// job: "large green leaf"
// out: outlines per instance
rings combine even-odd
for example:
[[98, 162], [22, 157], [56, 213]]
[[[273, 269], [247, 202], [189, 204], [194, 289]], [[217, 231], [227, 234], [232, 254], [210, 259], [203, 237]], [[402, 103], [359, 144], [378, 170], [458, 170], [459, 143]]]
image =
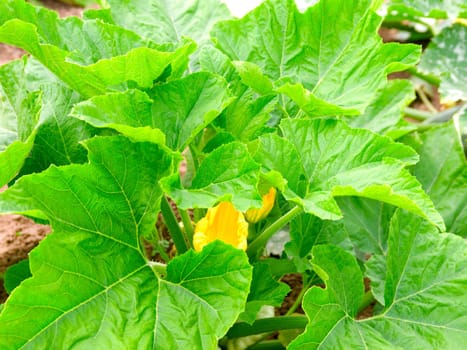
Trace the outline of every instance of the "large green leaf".
[[387, 73], [405, 68], [416, 63], [420, 49], [413, 45], [383, 44], [376, 32], [382, 19], [375, 13], [380, 1], [323, 0], [303, 13], [298, 12], [294, 0], [268, 0], [241, 19], [220, 22], [213, 27], [212, 36], [217, 46], [233, 60], [246, 61], [256, 64], [262, 69], [265, 75], [274, 80], [288, 78], [290, 83], [283, 84], [279, 82], [279, 91], [293, 99], [304, 111], [313, 116], [343, 114], [359, 114], [364, 110], [376, 91], [384, 85]]
[[104, 93], [106, 89], [128, 81], [133, 81], [143, 87], [151, 87], [154, 80], [160, 76], [169, 65], [177, 66], [182, 61], [186, 62], [186, 57], [194, 48], [194, 44], [190, 42], [174, 51], [166, 52], [153, 43], [144, 40], [134, 33], [117, 26], [99, 21], [82, 21], [76, 17], [70, 17], [66, 19], [58, 19], [57, 13], [41, 8], [36, 8], [20, 0], [6, 1], [0, 5], [0, 41], [22, 48], [34, 56], [62, 80], [79, 93], [87, 97]]
[[9, 146], [0, 155], [0, 163], [2, 170], [0, 177], [0, 183], [4, 184], [9, 181], [19, 173], [19, 176], [34, 172], [39, 172], [45, 169], [51, 164], [60, 165], [86, 161], [86, 152], [78, 142], [95, 134], [95, 131], [84, 123], [67, 116], [73, 104], [80, 100], [80, 96], [62, 84], [39, 63], [33, 59], [24, 58], [20, 61], [13, 62], [0, 68], [0, 88], [2, 97], [1, 108], [5, 111], [1, 114], [3, 134], [0, 142], [5, 146]]
[[184, 189], [181, 184], [179, 175], [177, 174], [163, 180], [161, 183], [164, 190], [176, 203], [180, 208], [185, 209], [197, 207], [200, 208], [208, 208], [213, 206], [219, 201], [224, 201], [228, 200], [232, 202], [238, 210], [245, 211], [252, 207], [261, 207], [262, 203], [261, 198], [256, 188], [259, 180], [259, 165], [252, 159], [247, 150], [245, 145], [239, 142], [232, 142], [219, 147], [209, 154], [200, 165], [193, 180], [190, 188]]
[[467, 310], [464, 302], [467, 277], [467, 247], [465, 241], [453, 234], [438, 234], [434, 228], [424, 224], [422, 219], [406, 214], [398, 215], [393, 218], [387, 257], [387, 269], [385, 289], [385, 303], [383, 312], [373, 317], [361, 320], [355, 320], [356, 312], [363, 297], [363, 281], [359, 266], [352, 256], [339, 248], [331, 246], [317, 246], [313, 251], [313, 263], [318, 273], [326, 283], [326, 290], [315, 286], [309, 290], [304, 298], [303, 307], [310, 321], [305, 332], [290, 344], [289, 349], [345, 349], [356, 348], [381, 349], [458, 349], [467, 339], [465, 314]]
[[467, 236], [467, 167], [464, 150], [455, 127], [452, 122], [443, 125], [437, 126], [422, 133], [410, 143], [417, 151], [420, 155], [420, 161], [414, 167], [414, 174], [421, 183], [426, 192], [429, 194], [436, 207], [443, 217], [447, 227], [447, 231], [458, 234], [464, 237]]
[[115, 23], [131, 30], [138, 34], [142, 37], [150, 39], [157, 43], [172, 42], [180, 42], [185, 35], [192, 38], [200, 45], [209, 39], [209, 32], [211, 28], [217, 21], [230, 18], [231, 16], [229, 11], [225, 4], [217, 0], [144, 0], [106, 0], [110, 7], [110, 13]]
[[54, 231], [29, 255], [32, 277], [16, 288], [8, 300], [0, 316], [0, 343], [2, 348], [68, 348], [75, 347], [92, 348], [215, 349], [218, 339], [226, 333], [245, 306], [251, 279], [251, 269], [244, 252], [216, 241], [198, 253], [190, 252], [176, 258], [168, 265], [166, 278], [162, 279], [145, 258], [139, 235], [153, 231], [163, 190], [158, 185], [160, 178], [174, 171], [172, 158], [158, 146], [151, 143], [132, 143], [124, 137], [95, 138], [85, 143], [89, 152], [90, 164], [52, 167], [43, 173], [24, 177], [0, 196], [0, 210], [32, 213], [39, 211], [49, 218]]
[[454, 102], [460, 99], [467, 100], [467, 91], [465, 87], [467, 84], [467, 67], [466, 63], [467, 41], [467, 26], [460, 24], [454, 24], [453, 26], [445, 28], [442, 32], [431, 41], [423, 55], [419, 67], [421, 71], [434, 74], [441, 79], [440, 87], [440, 91], [443, 100], [452, 101]]
[[175, 150], [183, 151], [193, 138], [218, 116], [230, 101], [230, 97], [225, 81], [219, 77], [206, 72], [192, 74], [179, 80], [175, 80], [155, 87], [147, 94], [138, 90], [128, 90], [122, 93], [112, 93], [94, 97], [77, 105], [73, 110], [72, 115], [97, 127], [106, 128], [113, 128], [130, 137], [142, 140], [146, 139], [158, 143], [166, 142], [167, 146]]
[[350, 126], [357, 128], [365, 128], [384, 135], [391, 137], [395, 139], [400, 137], [415, 129], [415, 125], [410, 124], [403, 119], [403, 109], [411, 102], [415, 99], [414, 88], [409, 80], [390, 80], [388, 84], [378, 91], [371, 102], [368, 106], [363, 114], [359, 116], [351, 116], [344, 119]]
[[[411, 211], [430, 220], [441, 228], [444, 228], [443, 220], [418, 182], [404, 167], [417, 161], [418, 157], [415, 151], [386, 137], [379, 136], [367, 130], [349, 128], [343, 121], [320, 119], [308, 120], [286, 119], [280, 125], [285, 138], [269, 135], [260, 138], [260, 145], [254, 157], [259, 162], [268, 169], [281, 172], [289, 185], [284, 194], [288, 200], [295, 202], [304, 208], [306, 212], [328, 220], [341, 219], [341, 211], [333, 197], [348, 196], [358, 196], [382, 201]], [[290, 167], [295, 163], [294, 170]]]

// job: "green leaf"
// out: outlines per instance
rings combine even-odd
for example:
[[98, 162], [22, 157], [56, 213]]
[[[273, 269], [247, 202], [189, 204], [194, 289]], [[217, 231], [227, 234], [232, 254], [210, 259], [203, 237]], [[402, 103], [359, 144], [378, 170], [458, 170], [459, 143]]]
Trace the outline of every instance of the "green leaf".
[[453, 123], [446, 123], [446, 124], [434, 127], [420, 134], [417, 142], [410, 142], [420, 155], [420, 160], [414, 167], [414, 174], [422, 185], [425, 191], [429, 194], [437, 209], [443, 217], [448, 231], [466, 237], [467, 235], [467, 208], [465, 204], [467, 203], [467, 168], [464, 150], [455, 127]]
[[404, 135], [415, 129], [414, 125], [407, 122], [402, 118], [404, 108], [415, 99], [414, 89], [412, 83], [408, 80], [390, 80], [388, 84], [379, 90], [362, 115], [356, 117], [354, 116], [344, 117], [344, 120], [351, 126], [355, 128], [365, 128], [386, 136], [396, 139]]
[[[34, 56], [63, 81], [85, 97], [102, 94], [107, 88], [132, 80], [142, 87], [151, 87], [154, 80], [160, 76], [169, 65], [177, 65], [179, 61], [186, 61], [186, 56], [194, 50], [193, 42], [186, 43], [178, 49], [172, 52], [161, 51], [157, 45], [143, 40], [134, 33], [113, 25], [99, 21], [82, 21], [76, 17], [70, 17], [66, 19], [58, 19], [57, 13], [41, 8], [36, 8], [22, 1], [15, 0], [0, 6], [0, 41], [22, 48]], [[82, 40], [76, 40], [76, 38], [87, 38]]]
[[404, 14], [416, 17], [446, 18], [455, 19], [463, 11], [467, 11], [467, 6], [463, 0], [391, 0], [388, 9], [388, 13], [397, 13]]
[[25, 65], [24, 61], [15, 61], [0, 67], [0, 170], [0, 186], [4, 185], [14, 178], [23, 165], [26, 158], [30, 152], [33, 146], [40, 114], [41, 100], [41, 96], [38, 91], [32, 92], [26, 88], [26, 80], [22, 78], [22, 73]]
[[[441, 228], [444, 228], [443, 220], [418, 182], [404, 167], [417, 161], [418, 157], [413, 150], [386, 137], [379, 136], [367, 130], [349, 128], [344, 122], [329, 119], [297, 120], [288, 119], [281, 122], [281, 129], [286, 139], [278, 141], [278, 137], [260, 138], [260, 156], [255, 156], [267, 169], [279, 171], [289, 183], [284, 195], [290, 201], [295, 202], [303, 207], [305, 211], [326, 220], [339, 220], [342, 215], [334, 197], [347, 196], [358, 196], [377, 200], [404, 208], [430, 220]], [[297, 163], [293, 171], [288, 168], [293, 162]], [[270, 154], [269, 158], [261, 159], [264, 154]]]
[[9, 298], [0, 316], [0, 347], [41, 348], [45, 347], [70, 348], [77, 345], [87, 348], [105, 347], [120, 348], [152, 348], [175, 349], [179, 347], [197, 349], [216, 349], [217, 339], [224, 335], [245, 307], [251, 278], [251, 268], [244, 253], [218, 241], [206, 247], [199, 253], [189, 252], [174, 259], [167, 267], [167, 276], [164, 280], [154, 271], [144, 255], [144, 248], [140, 244], [140, 236], [152, 231], [156, 222], [160, 199], [163, 193], [158, 184], [160, 179], [174, 171], [172, 158], [157, 145], [149, 143], [132, 143], [122, 136], [102, 138], [95, 138], [85, 143], [89, 151], [90, 164], [53, 167], [40, 174], [25, 176], [0, 196], [0, 211], [30, 212], [39, 210], [50, 219], [53, 231], [30, 255], [30, 264], [33, 277], [23, 282]]
[[163, 1], [157, 0], [106, 0], [110, 7], [111, 15], [115, 23], [131, 30], [138, 34], [142, 37], [147, 38], [159, 43], [172, 42], [181, 42], [184, 36], [188, 36], [194, 40], [199, 44], [206, 42], [209, 38], [209, 33], [213, 24], [222, 19], [227, 19], [231, 17], [230, 13], [225, 4], [216, 0], [189, 0], [191, 1], [179, 0]]
[[293, 219], [290, 226], [290, 233], [291, 241], [285, 245], [285, 249], [286, 253], [293, 261], [299, 272], [312, 271], [313, 269], [311, 262], [311, 253], [314, 246], [321, 244], [333, 244], [351, 252], [353, 248], [349, 238], [349, 234], [341, 221], [328, 221], [322, 220], [315, 216], [304, 213]]
[[403, 69], [417, 62], [420, 51], [415, 45], [383, 44], [376, 32], [382, 20], [375, 12], [380, 1], [370, 1], [323, 0], [303, 13], [298, 12], [294, 0], [268, 0], [241, 19], [220, 22], [215, 25], [211, 34], [216, 45], [233, 60], [250, 62], [259, 66], [265, 75], [274, 81], [287, 78], [288, 83], [278, 82], [278, 92], [284, 93], [309, 115], [316, 116], [343, 114], [361, 114], [377, 90], [385, 84], [387, 73]]
[[71, 115], [100, 128], [112, 128], [133, 139], [158, 143], [165, 143], [171, 149], [183, 151], [196, 135], [215, 119], [230, 102], [230, 98], [225, 81], [219, 77], [206, 72], [202, 72], [189, 75], [182, 79], [156, 86], [147, 94], [138, 90], [128, 90], [122, 93], [109, 93], [105, 95], [96, 96], [75, 106]]
[[443, 100], [454, 102], [460, 99], [467, 100], [467, 92], [465, 88], [467, 81], [467, 66], [465, 63], [465, 59], [467, 48], [467, 26], [460, 24], [454, 24], [453, 26], [445, 28], [440, 34], [433, 38], [424, 53], [418, 67], [422, 72], [434, 74], [441, 79], [440, 90]]
[[178, 174], [172, 176], [161, 181], [162, 188], [175, 202], [177, 206], [183, 209], [194, 208], [208, 208], [213, 206], [220, 201], [231, 201], [238, 210], [245, 211], [252, 207], [261, 207], [262, 203], [261, 198], [256, 188], [259, 180], [259, 166], [250, 156], [244, 144], [237, 142], [233, 142], [221, 146], [216, 149], [207, 156], [201, 164], [193, 180], [190, 188], [184, 189], [180, 183], [180, 179]]
[[275, 280], [272, 275], [268, 264], [259, 262], [253, 266], [253, 276], [245, 310], [239, 317], [239, 321], [251, 324], [255, 321], [257, 315], [262, 306], [268, 305], [273, 306], [280, 306], [286, 296], [290, 291], [290, 287], [286, 284]]
[[382, 313], [373, 317], [361, 320], [355, 320], [355, 312], [363, 297], [363, 285], [362, 276], [357, 262], [351, 255], [336, 247], [326, 246], [317, 246], [313, 251], [313, 262], [320, 276], [324, 277], [326, 288], [312, 287], [304, 297], [303, 307], [310, 321], [305, 332], [290, 344], [289, 349], [345, 349], [356, 348], [379, 349], [425, 349], [429, 348], [456, 349], [465, 342], [467, 335], [466, 331], [464, 293], [467, 274], [466, 243], [457, 236], [450, 234], [440, 234], [421, 219], [408, 214], [398, 214], [393, 219], [387, 258], [387, 270], [385, 292], [385, 306]]
[[20, 285], [22, 281], [26, 280], [27, 278], [31, 277], [31, 273], [29, 267], [29, 260], [25, 259], [9, 267], [6, 271], [4, 277], [4, 287], [7, 293], [11, 294], [14, 289]]

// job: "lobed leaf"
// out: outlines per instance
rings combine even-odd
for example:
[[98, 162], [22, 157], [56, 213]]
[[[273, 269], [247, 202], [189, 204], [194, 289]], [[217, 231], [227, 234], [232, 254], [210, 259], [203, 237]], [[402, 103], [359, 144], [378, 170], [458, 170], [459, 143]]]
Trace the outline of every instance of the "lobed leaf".
[[83, 347], [151, 348], [177, 349], [181, 346], [196, 349], [215, 349], [218, 339], [225, 334], [244, 308], [251, 279], [251, 268], [244, 253], [220, 242], [213, 243], [199, 253], [189, 252], [172, 260], [167, 269], [167, 278], [163, 279], [153, 271], [140, 246], [140, 236], [152, 231], [156, 221], [162, 191], [158, 184], [159, 180], [173, 171], [172, 158], [157, 145], [149, 143], [132, 143], [123, 136], [96, 138], [86, 142], [89, 153], [90, 164], [52, 167], [43, 173], [24, 177], [0, 196], [0, 211], [5, 212], [42, 212], [51, 222], [54, 231], [30, 255], [31, 278], [23, 282], [10, 296], [0, 316], [0, 343], [2, 348]]
[[370, 1], [322, 0], [304, 13], [299, 12], [293, 0], [268, 0], [241, 19], [220, 22], [215, 25], [211, 34], [216, 45], [233, 60], [250, 62], [259, 66], [267, 77], [275, 81], [280, 79], [277, 91], [288, 96], [302, 109], [311, 116], [317, 116], [341, 114], [360, 114], [366, 107], [376, 91], [384, 85], [387, 73], [407, 67], [416, 63], [420, 52], [415, 45], [383, 44], [376, 32], [382, 20], [375, 12], [380, 1]]
[[385, 297], [384, 312], [373, 317], [361, 320], [355, 320], [356, 310], [363, 297], [363, 281], [359, 266], [353, 257], [339, 248], [331, 246], [316, 246], [313, 251], [313, 262], [318, 273], [326, 283], [326, 289], [312, 287], [305, 295], [303, 307], [310, 321], [305, 332], [290, 344], [290, 349], [337, 349], [360, 348], [395, 349], [421, 349], [432, 348], [455, 349], [467, 339], [463, 290], [467, 279], [467, 246], [463, 240], [453, 234], [440, 234], [420, 218], [399, 212], [393, 219], [391, 228], [387, 258]]

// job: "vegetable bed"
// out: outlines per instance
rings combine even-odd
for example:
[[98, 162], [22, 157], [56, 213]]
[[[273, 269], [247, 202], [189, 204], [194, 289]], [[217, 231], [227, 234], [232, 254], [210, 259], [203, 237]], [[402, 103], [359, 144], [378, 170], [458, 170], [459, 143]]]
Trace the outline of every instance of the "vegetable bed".
[[[267, 0], [240, 18], [234, 17], [225, 4], [216, 0], [169, 1], [153, 0], [104, 0], [78, 17], [60, 18], [54, 11], [19, 0], [0, 2], [0, 41], [26, 51], [29, 55], [0, 66], [0, 187], [9, 186], [0, 195], [0, 214], [20, 214], [52, 229], [31, 253], [2, 276], [9, 297], [0, 307], [0, 349], [14, 349], [461, 349], [467, 342], [467, 246], [467, 173], [464, 145], [467, 119], [466, 60], [467, 7], [460, 2], [433, 2], [361, 0]], [[395, 29], [392, 42], [383, 42], [378, 33], [382, 25]], [[281, 280], [285, 276], [301, 287], [283, 303], [291, 288]], [[390, 79], [400, 74], [411, 79]]]

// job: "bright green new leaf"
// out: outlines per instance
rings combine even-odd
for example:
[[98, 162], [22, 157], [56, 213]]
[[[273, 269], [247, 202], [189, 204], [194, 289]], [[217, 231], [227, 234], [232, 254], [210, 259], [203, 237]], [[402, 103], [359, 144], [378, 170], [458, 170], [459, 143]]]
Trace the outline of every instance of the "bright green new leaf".
[[162, 180], [161, 184], [164, 190], [175, 202], [181, 209], [195, 208], [209, 208], [214, 206], [218, 201], [231, 201], [238, 210], [245, 211], [252, 207], [260, 208], [262, 204], [261, 197], [256, 189], [259, 179], [259, 165], [252, 159], [247, 150], [245, 145], [239, 142], [233, 142], [219, 147], [209, 154], [200, 165], [193, 180], [190, 188], [185, 189], [181, 186], [179, 175], [177, 174]]
[[356, 320], [355, 316], [363, 297], [363, 281], [359, 266], [353, 257], [339, 248], [330, 246], [316, 246], [313, 251], [313, 262], [318, 273], [326, 283], [326, 289], [315, 287], [311, 288], [304, 298], [303, 307], [310, 321], [305, 332], [290, 344], [289, 349], [352, 349], [356, 348], [379, 349], [458, 349], [459, 344], [463, 344], [467, 338], [465, 315], [467, 310], [463, 301], [465, 297], [464, 291], [467, 280], [467, 245], [463, 240], [453, 234], [439, 234], [427, 225], [421, 219], [408, 214], [395, 216], [392, 223], [387, 256], [388, 261], [385, 290], [385, 307], [381, 314], [362, 320]]
[[420, 63], [418, 67], [421, 71], [433, 74], [440, 78], [440, 91], [443, 100], [454, 102], [460, 99], [467, 100], [467, 91], [465, 87], [467, 84], [467, 66], [466, 62], [467, 42], [467, 26], [460, 24], [454, 24], [453, 26], [445, 28], [440, 34], [431, 40], [423, 55]]
[[414, 174], [422, 185], [425, 191], [429, 194], [437, 209], [443, 217], [448, 231], [466, 237], [467, 233], [467, 166], [463, 147], [453, 123], [448, 123], [443, 125], [437, 126], [422, 133], [410, 143], [417, 151], [420, 155], [420, 160], [414, 167]]
[[178, 66], [180, 60], [186, 62], [186, 58], [194, 49], [194, 45], [191, 41], [173, 52], [161, 51], [156, 44], [144, 40], [134, 33], [113, 25], [99, 21], [82, 21], [76, 17], [70, 17], [66, 19], [58, 19], [57, 13], [41, 8], [36, 8], [23, 1], [13, 0], [0, 5], [0, 41], [22, 48], [34, 56], [63, 81], [82, 95], [88, 97], [104, 93], [106, 89], [132, 80], [142, 87], [151, 87], [154, 80], [161, 76], [166, 68], [170, 65]]
[[342, 114], [361, 114], [377, 90], [384, 85], [387, 73], [403, 69], [417, 62], [420, 50], [415, 45], [383, 44], [376, 32], [382, 20], [375, 12], [381, 1], [322, 0], [304, 13], [299, 13], [293, 0], [268, 0], [241, 19], [221, 22], [215, 25], [211, 35], [217, 46], [233, 60], [250, 62], [258, 65], [266, 76], [275, 81], [279, 79], [288, 78], [291, 82], [281, 85], [277, 91], [285, 94], [293, 100], [309, 115], [316, 116]]
[[276, 281], [273, 277], [270, 270], [269, 265], [261, 262], [258, 262], [253, 267], [253, 276], [245, 310], [239, 317], [239, 321], [246, 322], [250, 324], [254, 322], [261, 307], [266, 305], [275, 306], [280, 306], [286, 296], [290, 291], [290, 287], [285, 283]]
[[56, 347], [65, 349], [78, 345], [85, 348], [110, 348], [215, 349], [219, 338], [223, 336], [244, 308], [251, 279], [251, 268], [244, 253], [219, 242], [209, 245], [199, 253], [189, 252], [169, 262], [166, 279], [162, 279], [147, 260], [139, 236], [154, 230], [162, 191], [158, 184], [159, 180], [173, 171], [173, 162], [170, 156], [157, 145], [149, 143], [132, 143], [122, 136], [105, 138], [95, 138], [85, 143], [89, 152], [90, 164], [53, 167], [42, 173], [24, 177], [0, 196], [0, 211], [30, 212], [39, 211], [49, 218], [54, 231], [29, 255], [32, 277], [21, 284], [9, 298], [0, 316], [0, 347], [32, 349]]
[[403, 109], [411, 102], [415, 99], [414, 88], [409, 80], [390, 80], [388, 84], [379, 90], [362, 115], [358, 116], [354, 116], [344, 117], [344, 120], [351, 126], [357, 128], [365, 128], [386, 136], [396, 139], [415, 129], [415, 126], [410, 124], [403, 119]]
[[230, 102], [230, 98], [225, 81], [219, 77], [206, 72], [192, 74], [179, 80], [156, 86], [147, 94], [139, 90], [128, 90], [122, 93], [112, 93], [94, 97], [77, 105], [73, 110], [72, 116], [83, 120], [97, 127], [114, 129], [133, 139], [151, 141], [157, 143], [164, 143], [172, 149], [183, 151], [196, 135], [215, 119]]

